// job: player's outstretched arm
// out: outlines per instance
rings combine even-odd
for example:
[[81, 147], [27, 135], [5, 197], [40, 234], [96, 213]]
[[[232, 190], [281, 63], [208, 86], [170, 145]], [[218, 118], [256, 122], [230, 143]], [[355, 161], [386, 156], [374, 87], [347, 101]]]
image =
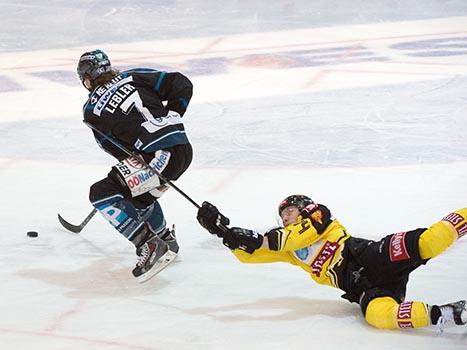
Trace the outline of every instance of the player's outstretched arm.
[[208, 202], [204, 202], [198, 211], [197, 219], [201, 225], [212, 234], [214, 234], [223, 239], [223, 244], [227, 247], [232, 250], [238, 249], [251, 254], [263, 245], [264, 236], [255, 231], [238, 227], [228, 228], [230, 221], [227, 217], [220, 213], [217, 207]]

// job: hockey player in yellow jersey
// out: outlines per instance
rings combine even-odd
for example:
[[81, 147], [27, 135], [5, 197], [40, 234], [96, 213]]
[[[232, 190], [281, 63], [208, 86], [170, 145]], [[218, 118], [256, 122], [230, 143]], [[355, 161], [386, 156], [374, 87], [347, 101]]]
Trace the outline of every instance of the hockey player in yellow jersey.
[[235, 227], [229, 228], [229, 219], [220, 213], [212, 204], [205, 202], [199, 210], [197, 218], [201, 225], [211, 233], [216, 234], [241, 262], [254, 263], [288, 262], [305, 270], [315, 282], [344, 290], [343, 298], [359, 304], [365, 318], [370, 325], [384, 329], [415, 328], [437, 325], [441, 331], [446, 323], [462, 325], [467, 323], [466, 300], [443, 305], [429, 305], [420, 301], [409, 301], [405, 299], [407, 284], [410, 272], [443, 252], [458, 239], [467, 233], [467, 208], [454, 211], [429, 227], [391, 234], [378, 241], [374, 241], [351, 236], [343, 225], [333, 217], [329, 209], [324, 205], [315, 203], [311, 198], [303, 195], [292, 195], [282, 201], [278, 209], [283, 225], [262, 234], [252, 230]]

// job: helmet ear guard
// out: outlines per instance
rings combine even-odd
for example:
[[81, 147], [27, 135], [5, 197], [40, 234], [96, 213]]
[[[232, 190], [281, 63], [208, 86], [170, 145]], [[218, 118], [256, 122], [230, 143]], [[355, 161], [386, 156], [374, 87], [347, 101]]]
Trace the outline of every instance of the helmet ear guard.
[[99, 49], [92, 51], [82, 54], [79, 60], [77, 68], [77, 73], [80, 80], [84, 84], [85, 77], [90, 79], [94, 80], [103, 74], [111, 71], [111, 63], [108, 57], [104, 52]]

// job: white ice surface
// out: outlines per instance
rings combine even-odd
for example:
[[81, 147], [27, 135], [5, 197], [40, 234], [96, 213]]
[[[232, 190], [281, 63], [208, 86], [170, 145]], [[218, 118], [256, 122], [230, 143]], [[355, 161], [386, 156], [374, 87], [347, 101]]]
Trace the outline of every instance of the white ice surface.
[[[276, 204], [289, 193], [305, 193], [327, 205], [352, 234], [376, 239], [392, 232], [428, 226], [452, 210], [467, 205], [467, 8], [454, 0], [444, 14], [434, 0], [417, 15], [392, 7], [371, 8], [355, 17], [349, 5], [334, 18], [332, 9], [323, 9], [326, 19], [313, 10], [304, 11], [318, 22], [301, 17], [307, 2], [276, 2], [283, 7], [267, 10], [254, 1], [255, 17], [241, 4], [219, 7], [226, 27], [208, 28], [217, 18], [212, 14], [191, 24], [198, 32], [175, 30], [180, 23], [166, 22], [161, 30], [168, 35], [131, 40], [123, 31], [106, 42], [104, 33], [91, 37], [86, 26], [78, 28], [75, 41], [61, 15], [51, 20], [52, 13], [44, 6], [2, 4], [2, 18], [11, 24], [38, 11], [56, 28], [62, 28], [63, 39], [51, 34], [45, 23], [4, 33], [0, 56], [0, 194], [2, 246], [0, 254], [0, 350], [143, 349], [340, 349], [467, 349], [467, 327], [450, 327], [440, 336], [434, 328], [400, 331], [380, 331], [367, 326], [358, 307], [339, 298], [341, 291], [314, 284], [304, 271], [286, 264], [248, 265], [239, 263], [224, 247], [197, 224], [194, 207], [172, 189], [161, 200], [168, 223], [175, 223], [181, 248], [179, 259], [154, 279], [140, 286], [130, 275], [136, 259], [133, 247], [97, 215], [79, 235], [64, 231], [56, 219], [57, 212], [76, 224], [92, 210], [87, 200], [89, 186], [105, 176], [114, 161], [96, 147], [89, 131], [79, 122], [86, 92], [74, 78], [75, 61], [82, 51], [100, 47], [108, 52], [116, 66], [162, 66], [187, 72], [195, 84], [195, 93], [185, 120], [195, 151], [193, 165], [176, 184], [199, 202], [211, 200], [237, 225], [263, 230], [275, 225]], [[441, 304], [467, 297], [467, 238], [412, 274], [407, 299]], [[190, 7], [189, 2], [165, 3], [161, 8], [149, 2], [120, 2], [112, 9], [92, 1], [82, 1], [68, 21], [101, 18], [117, 25], [126, 11], [165, 14], [175, 9], [187, 17], [204, 12]], [[301, 51], [315, 58], [301, 66], [290, 65]], [[27, 230], [39, 231], [38, 239], [25, 236]], [[324, 50], [342, 48], [338, 56]], [[362, 55], [371, 59], [351, 61]], [[222, 70], [213, 69], [214, 64], [222, 64]], [[33, 36], [42, 33], [43, 43]], [[28, 30], [33, 38], [23, 35]]]

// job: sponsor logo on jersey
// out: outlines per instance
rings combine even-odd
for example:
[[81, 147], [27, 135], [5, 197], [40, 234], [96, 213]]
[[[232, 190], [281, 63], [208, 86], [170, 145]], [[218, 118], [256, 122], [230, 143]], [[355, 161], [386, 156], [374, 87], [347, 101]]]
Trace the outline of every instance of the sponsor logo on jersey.
[[308, 205], [301, 210], [300, 215], [302, 215], [302, 217], [309, 217], [311, 212], [316, 208], [319, 206], [315, 203], [313, 203]]
[[134, 145], [137, 150], [138, 148], [138, 150], [143, 146], [143, 142], [139, 139], [138, 138]]
[[322, 221], [322, 216], [323, 218], [322, 211], [320, 210], [318, 210], [316, 211], [315, 212], [311, 214], [311, 217], [314, 222], [318, 222], [320, 224], [324, 223]]
[[319, 206], [317, 205], [319, 204], [313, 203], [312, 203], [308, 205], [304, 208], [304, 210], [311, 211]]
[[159, 173], [163, 171], [167, 165], [170, 158], [170, 152], [161, 150], [156, 152], [155, 157], [151, 162], [150, 164], [153, 168], [159, 172]]
[[130, 190], [132, 190], [141, 185], [142, 185], [150, 179], [156, 174], [153, 170], [149, 169], [150, 170], [145, 170], [141, 171], [128, 179], [125, 179], [126, 182]]
[[318, 277], [320, 277], [324, 264], [330, 259], [332, 258], [338, 249], [339, 248], [339, 244], [335, 242], [326, 241], [317, 255], [311, 264], [311, 273], [317, 276]]
[[294, 251], [295, 255], [301, 260], [306, 260], [309, 254], [307, 246], [306, 248], [302, 248]]
[[118, 88], [118, 86], [114, 85], [109, 89], [101, 96], [97, 102], [97, 103], [93, 110], [94, 114], [100, 116], [101, 112], [102, 111], [112, 95]]
[[410, 256], [406, 247], [405, 242], [405, 238], [406, 232], [399, 232], [401, 233], [396, 233], [391, 236], [390, 243], [389, 251], [390, 255], [390, 259], [392, 262], [396, 262], [406, 260], [410, 258]]
[[130, 157], [125, 160], [125, 161], [132, 167], [136, 169], [143, 169], [145, 166], [145, 164], [140, 161], [137, 157]]
[[122, 162], [121, 162], [116, 165], [118, 171], [124, 176], [130, 175], [131, 174], [131, 170]]
[[152, 123], [159, 127], [162, 127], [168, 125], [168, 121], [167, 118], [158, 117], [154, 117], [154, 119], [150, 121], [152, 122]]
[[397, 316], [398, 322], [398, 326], [401, 328], [415, 328], [413, 327], [412, 318], [412, 302], [402, 302], [399, 306]]

